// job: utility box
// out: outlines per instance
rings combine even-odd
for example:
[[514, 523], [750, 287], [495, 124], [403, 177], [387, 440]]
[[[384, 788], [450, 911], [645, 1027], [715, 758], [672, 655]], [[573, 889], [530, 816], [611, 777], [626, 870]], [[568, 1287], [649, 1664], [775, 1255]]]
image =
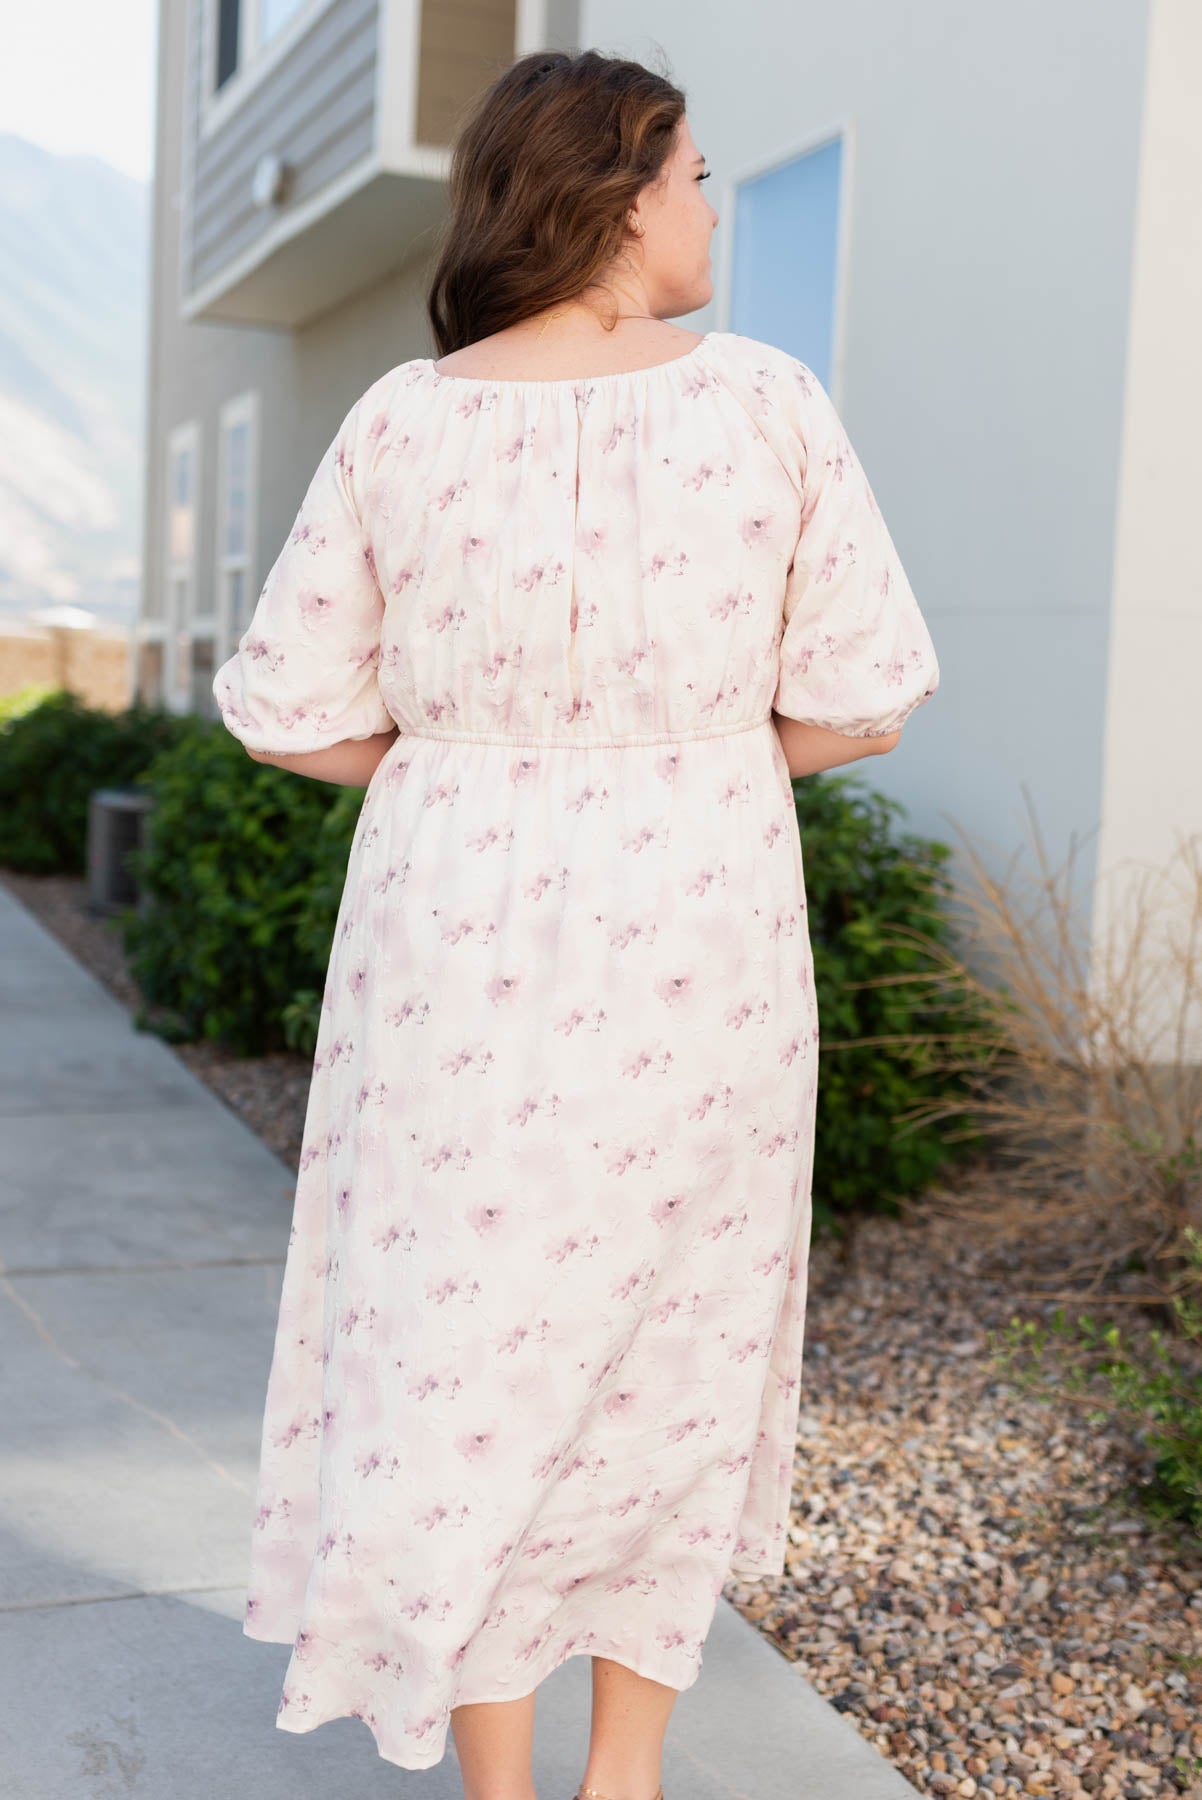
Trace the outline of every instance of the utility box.
[[87, 904], [92, 911], [108, 915], [137, 904], [141, 911], [139, 886], [125, 859], [132, 850], [141, 848], [147, 840], [153, 796], [143, 788], [95, 790], [90, 796], [87, 849]]

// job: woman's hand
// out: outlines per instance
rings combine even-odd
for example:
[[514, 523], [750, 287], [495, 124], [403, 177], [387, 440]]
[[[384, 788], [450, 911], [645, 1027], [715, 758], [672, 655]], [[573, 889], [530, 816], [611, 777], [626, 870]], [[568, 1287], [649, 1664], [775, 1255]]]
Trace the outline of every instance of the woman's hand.
[[891, 750], [901, 738], [901, 728], [881, 736], [850, 737], [773, 712], [772, 719], [778, 734], [791, 778], [813, 774]]
[[364, 739], [348, 739], [316, 751], [294, 754], [279, 754], [247, 749], [253, 760], [334, 784], [366, 788], [380, 762], [400, 735], [398, 727], [390, 731]]

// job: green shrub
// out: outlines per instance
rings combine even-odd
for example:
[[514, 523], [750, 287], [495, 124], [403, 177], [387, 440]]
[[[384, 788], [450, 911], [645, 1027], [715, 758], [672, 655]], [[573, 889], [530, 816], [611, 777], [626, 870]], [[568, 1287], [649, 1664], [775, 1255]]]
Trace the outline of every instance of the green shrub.
[[[168, 1015], [158, 1026], [180, 1036], [206, 1036], [246, 1055], [282, 1047], [312, 1056], [349, 853], [363, 800], [363, 790], [324, 784], [252, 762], [223, 728], [194, 721], [187, 742], [159, 757], [146, 776], [156, 795], [150, 848], [132, 861], [154, 905], [147, 917], [130, 916], [126, 928], [132, 968], [148, 1002]], [[854, 1038], [965, 1028], [925, 1007], [916, 989], [888, 983], [921, 965], [918, 950], [889, 941], [889, 930], [901, 924], [943, 941], [946, 847], [892, 830], [900, 803], [827, 776], [795, 783], [822, 1030], [814, 1191], [816, 1212], [829, 1223], [837, 1210], [889, 1207], [923, 1186], [955, 1152], [934, 1127], [899, 1129], [899, 1114], [940, 1091], [921, 1046], [842, 1046]]]
[[[1202, 1537], [1202, 1324], [1202, 1244], [1202, 1233], [1187, 1227], [1184, 1240], [1192, 1279], [1185, 1291], [1172, 1296], [1178, 1341], [1171, 1343], [1159, 1329], [1149, 1329], [1146, 1347], [1125, 1343], [1118, 1324], [1102, 1324], [1084, 1312], [1071, 1321], [1059, 1306], [1047, 1325], [1014, 1317], [1005, 1333], [989, 1332], [991, 1347], [999, 1367], [1022, 1387], [1048, 1395], [1058, 1391], [1087, 1400], [1087, 1422], [1098, 1425], [1115, 1418], [1125, 1423], [1151, 1461], [1150, 1475], [1134, 1484], [1134, 1495], [1153, 1518], [1182, 1521]], [[1058, 1340], [1058, 1367], [1049, 1374], [1047, 1353], [1053, 1339]]]
[[156, 753], [179, 737], [184, 721], [159, 709], [137, 706], [115, 713], [87, 707], [74, 695], [58, 688], [47, 693], [28, 690], [10, 698], [0, 718], [0, 864], [33, 874], [81, 874], [86, 866], [88, 801], [93, 789], [134, 785]]
[[65, 691], [55, 685], [48, 683], [27, 683], [21, 688], [0, 696], [0, 726], [12, 719], [18, 718], [51, 697]]
[[841, 1210], [897, 1211], [897, 1201], [924, 1188], [943, 1165], [980, 1147], [970, 1128], [954, 1145], [931, 1123], [913, 1129], [898, 1122], [909, 1109], [944, 1092], [949, 1079], [935, 1070], [929, 1046], [855, 1042], [905, 1034], [972, 1035], [972, 1017], [938, 1009], [916, 979], [928, 965], [920, 946], [901, 940], [907, 930], [944, 945], [950, 940], [948, 846], [895, 829], [902, 803], [863, 785], [856, 776], [829, 774], [799, 779], [793, 783], [800, 831], [820, 1028], [820, 1057], [813, 1195], [816, 1220], [830, 1227]]
[[[183, 740], [157, 757], [145, 774], [155, 798], [147, 844], [129, 860], [149, 902], [142, 912], [126, 912], [123, 929], [131, 970], [150, 1006], [166, 1013], [154, 1026], [178, 1037], [212, 1039], [244, 1055], [287, 1047], [282, 1014], [297, 993], [323, 986], [325, 969], [298, 939], [298, 926], [309, 905], [320, 865], [321, 825], [343, 789], [253, 761], [222, 725], [193, 719]], [[350, 789], [360, 806], [363, 794]]]
[[296, 942], [313, 971], [314, 985], [297, 990], [282, 1014], [282, 1026], [287, 1046], [311, 1058], [315, 1052], [324, 986], [345, 881], [349, 856], [364, 797], [364, 790], [343, 786], [326, 813], [316, 840], [314, 868], [296, 924]]

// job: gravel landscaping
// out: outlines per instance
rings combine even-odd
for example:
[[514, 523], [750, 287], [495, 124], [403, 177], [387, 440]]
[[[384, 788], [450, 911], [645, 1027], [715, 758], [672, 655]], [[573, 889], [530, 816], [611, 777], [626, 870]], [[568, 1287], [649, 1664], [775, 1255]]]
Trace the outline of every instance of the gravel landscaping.
[[[730, 1582], [726, 1595], [923, 1794], [1202, 1798], [1202, 1542], [1181, 1528], [1155, 1525], [1134, 1505], [1129, 1484], [1142, 1474], [1139, 1449], [1124, 1432], [1092, 1425], [1079, 1398], [1036, 1399], [1002, 1377], [989, 1358], [986, 1336], [1015, 1316], [1049, 1315], [1054, 1304], [1025, 1297], [1053, 1273], [1018, 1249], [1006, 1263], [975, 1245], [970, 1224], [926, 1221], [918, 1210], [905, 1219], [865, 1217], [841, 1243], [818, 1238], [811, 1254], [804, 1382], [787, 1571], [779, 1583]], [[176, 1053], [290, 1165], [298, 1160], [310, 1076], [306, 1059], [288, 1054], [241, 1060], [207, 1045], [182, 1045]], [[127, 1006], [139, 1004], [115, 930], [87, 910], [79, 880], [2, 874], [8, 889]], [[1125, 1332], [1140, 1330], [1135, 1308], [1120, 1315]]]

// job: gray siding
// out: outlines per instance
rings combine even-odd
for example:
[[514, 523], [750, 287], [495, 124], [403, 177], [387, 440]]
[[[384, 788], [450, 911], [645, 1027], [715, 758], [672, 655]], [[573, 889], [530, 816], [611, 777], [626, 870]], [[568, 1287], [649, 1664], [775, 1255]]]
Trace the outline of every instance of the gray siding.
[[[375, 113], [378, 0], [334, 0], [277, 66], [255, 88], [217, 131], [203, 140], [199, 134], [203, 44], [201, 28], [202, 0], [194, 0], [191, 65], [188, 72], [186, 126], [193, 145], [184, 282], [194, 293], [252, 247], [288, 211], [304, 204], [370, 153], [375, 138]], [[291, 190], [282, 208], [257, 209], [251, 191], [253, 172], [260, 155], [274, 150], [295, 169]]]

